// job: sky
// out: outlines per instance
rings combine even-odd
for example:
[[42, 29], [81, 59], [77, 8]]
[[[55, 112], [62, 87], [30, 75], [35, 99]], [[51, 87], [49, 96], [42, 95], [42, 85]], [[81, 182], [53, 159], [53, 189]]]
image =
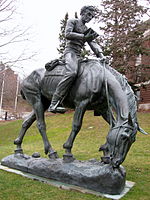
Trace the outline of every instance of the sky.
[[[58, 0], [51, 1], [49, 0], [21, 0], [19, 6], [19, 12], [21, 13], [20, 22], [23, 27], [31, 27], [30, 30], [32, 37], [30, 45], [28, 48], [30, 48], [31, 53], [36, 51], [38, 53], [35, 58], [22, 63], [23, 70], [23, 74], [28, 74], [35, 69], [39, 68], [44, 67], [45, 64], [51, 60], [59, 57], [57, 49], [59, 47], [59, 43], [60, 23], [61, 20], [64, 19], [66, 13], [68, 12], [70, 18], [74, 18], [74, 13], [77, 12], [79, 17], [80, 10], [82, 6], [86, 5], [90, 5], [99, 6], [100, 4], [100, 0]], [[93, 29], [97, 29], [99, 25], [96, 25], [94, 21], [91, 21], [89, 25], [93, 27]]]
[[[27, 53], [29, 56], [37, 52], [37, 55], [33, 58], [29, 60], [22, 62], [19, 68], [15, 67], [14, 70], [18, 71], [21, 76], [25, 76], [32, 72], [35, 69], [44, 67], [46, 63], [53, 59], [59, 58], [59, 55], [57, 49], [59, 46], [59, 40], [60, 26], [61, 28], [60, 21], [64, 18], [66, 13], [68, 12], [69, 18], [73, 18], [76, 11], [80, 16], [80, 10], [82, 6], [89, 5], [100, 6], [101, 0], [52, 0], [18, 0], [17, 11], [19, 13], [18, 17], [13, 21], [19, 24], [22, 28], [27, 29], [25, 28], [30, 27], [29, 32], [29, 42], [25, 41], [24, 44], [28, 50]], [[11, 54], [21, 54], [24, 47], [21, 43], [17, 43], [19, 44], [12, 48], [14, 49], [10, 49]], [[92, 27], [95, 31], [99, 33], [99, 25], [92, 20], [87, 26]], [[144, 0], [142, 0], [143, 4]]]

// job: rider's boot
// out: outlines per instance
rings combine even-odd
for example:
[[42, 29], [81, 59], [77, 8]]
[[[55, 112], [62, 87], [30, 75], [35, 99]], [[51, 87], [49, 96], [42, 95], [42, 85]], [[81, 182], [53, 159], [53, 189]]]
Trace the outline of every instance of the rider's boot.
[[52, 98], [51, 105], [49, 107], [48, 111], [52, 112], [53, 113], [65, 113], [66, 111], [67, 110], [63, 107], [58, 107], [58, 106], [62, 100], [62, 97], [58, 96], [59, 95], [54, 94]]

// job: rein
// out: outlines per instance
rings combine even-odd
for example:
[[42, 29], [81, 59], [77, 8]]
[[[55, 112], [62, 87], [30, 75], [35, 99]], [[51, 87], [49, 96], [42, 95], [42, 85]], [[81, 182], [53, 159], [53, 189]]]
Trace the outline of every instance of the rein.
[[112, 114], [113, 116], [112, 111], [110, 106], [109, 97], [108, 86], [106, 74], [106, 63], [104, 60], [103, 64], [104, 68], [104, 79], [106, 92], [106, 96], [107, 102], [109, 113], [110, 124], [110, 128], [112, 128]]

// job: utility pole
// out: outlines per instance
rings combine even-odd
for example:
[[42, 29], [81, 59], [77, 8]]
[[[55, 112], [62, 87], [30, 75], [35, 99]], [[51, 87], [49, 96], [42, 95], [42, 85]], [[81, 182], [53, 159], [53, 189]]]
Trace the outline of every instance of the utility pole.
[[15, 104], [14, 109], [16, 113], [17, 107], [18, 96], [19, 84], [19, 76], [17, 74], [17, 78], [16, 85], [17, 83], [16, 87], [16, 91], [15, 100]]
[[4, 90], [5, 80], [6, 68], [4, 68], [3, 73], [2, 87], [1, 92], [0, 105], [0, 116], [2, 116], [2, 108], [3, 100]]

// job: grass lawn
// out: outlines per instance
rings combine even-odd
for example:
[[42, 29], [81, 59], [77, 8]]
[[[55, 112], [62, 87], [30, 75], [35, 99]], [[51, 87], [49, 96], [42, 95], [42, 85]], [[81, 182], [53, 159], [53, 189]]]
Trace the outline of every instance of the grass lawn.
[[[79, 192], [62, 190], [40, 182], [31, 180], [17, 175], [0, 170], [0, 200], [27, 200], [31, 199], [42, 200], [40, 199], [49, 200], [95, 200], [104, 199], [106, 198], [97, 197], [93, 195], [83, 194]], [[126, 196], [121, 199], [126, 200], [150, 200], [150, 135], [144, 135], [138, 132], [137, 135], [136, 142], [132, 146], [123, 165], [125, 167], [127, 174], [127, 179], [136, 183], [135, 185]], [[92, 112], [88, 111], [85, 115], [82, 128], [74, 144], [73, 153], [76, 159], [83, 160], [94, 158], [99, 159], [102, 153], [98, 152], [99, 146], [104, 143], [109, 128], [105, 121], [100, 117], [94, 117]], [[46, 117], [47, 129], [47, 134], [50, 141], [55, 150], [56, 150], [61, 158], [64, 152], [62, 145], [66, 140], [70, 133], [73, 113], [67, 113], [63, 115], [50, 115]], [[22, 120], [18, 120], [16, 121], [0, 122], [0, 160], [4, 157], [13, 153], [15, 148], [13, 144], [14, 139], [17, 137], [21, 126]], [[44, 154], [42, 139], [34, 123], [31, 128], [27, 132], [23, 144], [23, 149], [25, 154], [31, 155], [35, 152], [39, 152], [42, 157], [46, 157]], [[138, 113], [138, 120], [142, 128], [146, 131], [150, 133], [150, 113]]]

